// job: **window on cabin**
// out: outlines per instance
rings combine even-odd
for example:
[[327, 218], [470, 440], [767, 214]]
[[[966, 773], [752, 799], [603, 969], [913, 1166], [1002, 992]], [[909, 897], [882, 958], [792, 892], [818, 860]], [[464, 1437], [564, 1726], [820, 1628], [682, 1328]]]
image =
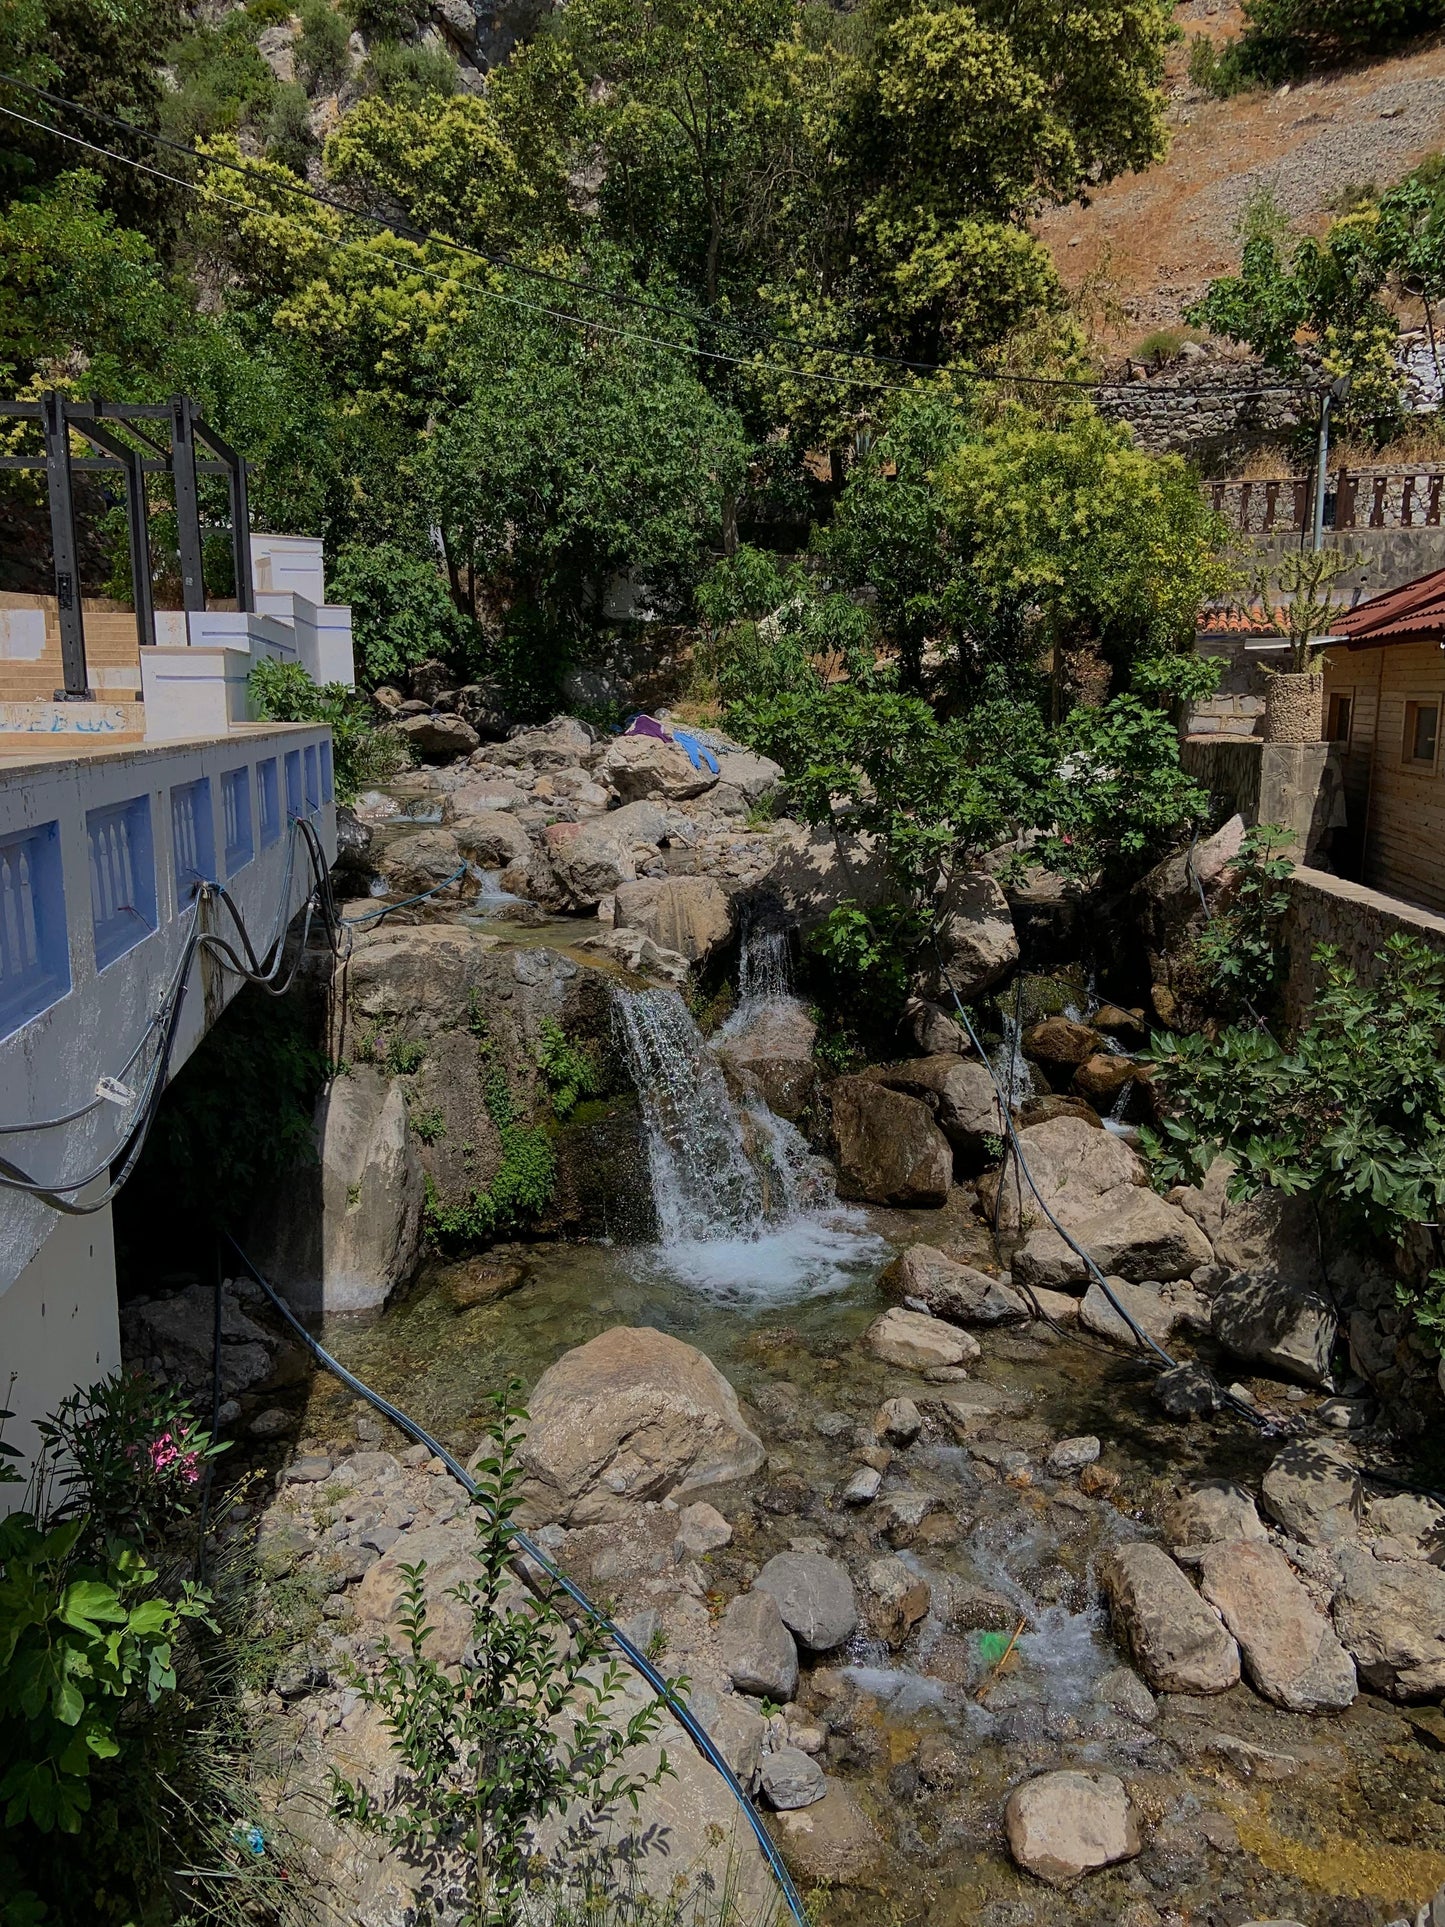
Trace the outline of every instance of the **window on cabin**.
[[1407, 702], [1405, 714], [1404, 745], [1404, 762], [1411, 767], [1434, 769], [1438, 743], [1439, 701]]
[[1352, 692], [1338, 692], [1331, 694], [1329, 701], [1326, 734], [1326, 740], [1346, 744], [1350, 741], [1353, 707]]

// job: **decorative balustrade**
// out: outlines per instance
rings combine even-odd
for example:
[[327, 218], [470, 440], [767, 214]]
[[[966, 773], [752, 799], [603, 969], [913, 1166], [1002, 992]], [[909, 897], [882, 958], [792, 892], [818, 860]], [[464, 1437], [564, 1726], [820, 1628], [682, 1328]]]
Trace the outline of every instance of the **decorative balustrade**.
[[[1325, 496], [1325, 525], [1336, 530], [1396, 529], [1442, 525], [1442, 495], [1445, 491], [1445, 466], [1410, 469], [1342, 469], [1329, 476]], [[1204, 485], [1212, 506], [1241, 534], [1260, 534], [1301, 531], [1310, 526], [1313, 512], [1313, 489], [1307, 477], [1268, 477], [1245, 480], [1215, 481]]]

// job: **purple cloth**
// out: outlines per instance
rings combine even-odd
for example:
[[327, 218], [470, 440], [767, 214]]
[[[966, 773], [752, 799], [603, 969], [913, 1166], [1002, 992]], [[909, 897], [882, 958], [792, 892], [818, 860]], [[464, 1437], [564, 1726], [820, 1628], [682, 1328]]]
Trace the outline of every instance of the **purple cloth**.
[[624, 733], [628, 735], [646, 736], [665, 741], [670, 740], [667, 732], [659, 722], [647, 714], [634, 717]]

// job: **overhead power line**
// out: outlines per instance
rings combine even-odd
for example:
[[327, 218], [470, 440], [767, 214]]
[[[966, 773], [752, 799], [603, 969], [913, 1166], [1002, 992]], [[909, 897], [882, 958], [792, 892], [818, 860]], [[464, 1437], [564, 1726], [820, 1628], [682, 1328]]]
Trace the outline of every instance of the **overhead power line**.
[[[12, 73], [0, 72], [0, 81], [65, 111], [83, 114], [106, 125], [186, 156], [200, 166], [220, 168], [247, 178], [259, 174], [270, 193], [286, 193], [419, 246], [435, 247], [513, 274], [598, 299], [712, 328], [742, 325], [739, 318], [588, 282], [473, 246], [441, 232], [358, 208], [298, 180], [278, 180], [274, 173], [245, 158], [227, 159], [53, 92]], [[806, 342], [796, 336], [772, 335], [769, 343], [787, 349], [920, 376], [951, 374], [970, 382], [1061, 390], [1124, 392], [1132, 385], [1079, 377], [1053, 377], [989, 371]], [[869, 385], [890, 392], [901, 392], [908, 384], [788, 367], [759, 360], [757, 354], [737, 354], [615, 328], [595, 320], [486, 289], [484, 295], [568, 324], [606, 331], [622, 338], [738, 367], [835, 386]], [[114, 162], [245, 213], [256, 213], [255, 207], [44, 122], [0, 106], [0, 113]], [[1306, 393], [1299, 385], [1281, 382], [1235, 393], [1233, 401]], [[1182, 389], [1170, 392], [1189, 395], [1214, 391]], [[429, 273], [413, 262], [411, 272]]]

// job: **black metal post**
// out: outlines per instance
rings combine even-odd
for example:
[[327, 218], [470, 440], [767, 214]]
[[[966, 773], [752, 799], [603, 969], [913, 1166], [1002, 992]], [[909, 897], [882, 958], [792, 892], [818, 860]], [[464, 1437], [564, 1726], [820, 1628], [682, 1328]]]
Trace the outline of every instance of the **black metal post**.
[[196, 432], [226, 465], [237, 610], [244, 612], [253, 611], [255, 606], [252, 571], [246, 462], [218, 433], [198, 418], [194, 424]]
[[54, 570], [65, 687], [55, 692], [56, 700], [89, 700], [80, 577], [73, 500], [68, 427], [64, 399], [56, 390], [44, 393], [42, 408]]
[[193, 425], [194, 405], [187, 396], [175, 396], [171, 401], [172, 468], [178, 528], [178, 543], [182, 582], [182, 607], [187, 612], [199, 612], [206, 609]]
[[126, 478], [130, 569], [138, 642], [143, 647], [156, 645], [156, 634], [151, 561], [143, 459], [140, 453], [115, 434], [97, 423], [79, 424], [79, 431], [98, 448], [117, 457], [124, 466]]

